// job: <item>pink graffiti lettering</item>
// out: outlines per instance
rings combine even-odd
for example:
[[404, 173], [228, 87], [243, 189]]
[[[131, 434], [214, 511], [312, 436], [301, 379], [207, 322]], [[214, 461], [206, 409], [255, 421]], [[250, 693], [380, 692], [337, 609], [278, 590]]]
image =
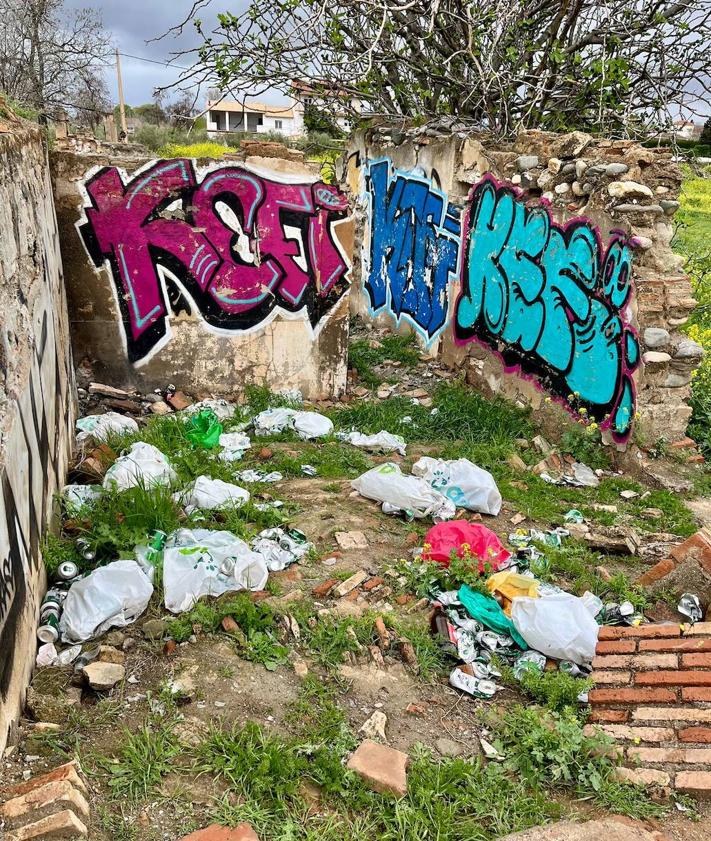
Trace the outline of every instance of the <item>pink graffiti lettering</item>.
[[291, 312], [304, 308], [311, 323], [315, 325], [342, 295], [347, 283], [348, 267], [334, 239], [333, 224], [347, 215], [347, 198], [336, 188], [324, 183], [285, 183], [265, 178], [241, 166], [227, 166], [210, 171], [199, 184], [190, 161], [185, 159], [157, 162], [125, 183], [116, 167], [102, 169], [85, 185], [91, 204], [85, 209], [86, 221], [80, 228], [83, 240], [98, 267], [108, 260], [120, 304], [130, 360], [141, 361], [166, 334], [166, 322], [170, 306], [161, 277], [161, 268], [175, 277], [208, 324], [222, 329], [245, 330], [259, 324], [276, 306]]

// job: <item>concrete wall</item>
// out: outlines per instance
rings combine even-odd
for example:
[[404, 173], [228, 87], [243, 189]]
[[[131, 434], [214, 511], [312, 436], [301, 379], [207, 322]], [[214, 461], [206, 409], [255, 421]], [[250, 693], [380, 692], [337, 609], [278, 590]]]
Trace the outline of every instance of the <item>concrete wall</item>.
[[0, 288], [0, 756], [10, 728], [18, 715], [35, 658], [38, 607], [44, 591], [44, 575], [40, 552], [41, 538], [50, 517], [54, 492], [63, 484], [73, 437], [75, 402], [68, 334], [67, 315], [56, 222], [44, 143], [40, 131], [15, 121], [0, 125]]
[[309, 398], [336, 396], [345, 389], [350, 254], [352, 249], [352, 227], [344, 194], [324, 183], [304, 163], [250, 155], [245, 161], [199, 164], [189, 160], [154, 161], [126, 157], [109, 147], [85, 155], [63, 150], [52, 155], [53, 181], [67, 283], [73, 350], [77, 361], [88, 356], [94, 363], [95, 376], [119, 386], [149, 390], [173, 382], [196, 393], [237, 394], [249, 383], [301, 390]]
[[422, 345], [465, 373], [468, 381], [488, 393], [502, 393], [549, 416], [556, 423], [571, 418], [599, 424], [606, 440], [625, 444], [635, 429], [645, 441], [682, 438], [688, 421], [691, 371], [698, 365], [703, 350], [678, 331], [694, 305], [690, 286], [670, 245], [682, 176], [669, 151], [650, 150], [628, 141], [596, 140], [582, 133], [559, 135], [533, 131], [521, 134], [513, 144], [496, 143], [486, 136], [426, 128], [405, 132], [397, 128], [378, 127], [353, 136], [341, 176], [356, 200], [356, 256], [351, 299], [352, 312], [417, 333]]

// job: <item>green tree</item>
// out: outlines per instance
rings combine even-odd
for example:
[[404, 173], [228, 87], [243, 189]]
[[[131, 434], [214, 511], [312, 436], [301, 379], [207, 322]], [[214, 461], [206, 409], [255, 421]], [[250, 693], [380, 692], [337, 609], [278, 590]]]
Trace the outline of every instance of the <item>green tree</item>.
[[711, 145], [711, 115], [706, 119], [700, 138], [700, 144], [707, 144]]

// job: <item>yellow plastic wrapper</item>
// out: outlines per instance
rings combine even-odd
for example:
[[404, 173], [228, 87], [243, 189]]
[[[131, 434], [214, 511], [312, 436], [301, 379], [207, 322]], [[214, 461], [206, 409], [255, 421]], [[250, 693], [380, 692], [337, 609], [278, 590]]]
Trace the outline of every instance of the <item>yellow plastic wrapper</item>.
[[511, 605], [514, 598], [519, 596], [538, 597], [538, 589], [539, 583], [536, 579], [528, 577], [512, 571], [504, 570], [489, 577], [486, 584], [491, 593], [496, 597], [507, 616], [511, 617]]

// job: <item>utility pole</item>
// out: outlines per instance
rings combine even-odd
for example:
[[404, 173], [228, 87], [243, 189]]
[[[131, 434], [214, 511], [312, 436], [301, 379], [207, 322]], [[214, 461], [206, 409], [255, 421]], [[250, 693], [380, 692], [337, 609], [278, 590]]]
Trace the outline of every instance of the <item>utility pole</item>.
[[120, 59], [119, 49], [116, 47], [116, 64], [118, 83], [118, 90], [120, 113], [121, 131], [125, 143], [128, 139], [128, 133], [127, 129], [125, 105]]

